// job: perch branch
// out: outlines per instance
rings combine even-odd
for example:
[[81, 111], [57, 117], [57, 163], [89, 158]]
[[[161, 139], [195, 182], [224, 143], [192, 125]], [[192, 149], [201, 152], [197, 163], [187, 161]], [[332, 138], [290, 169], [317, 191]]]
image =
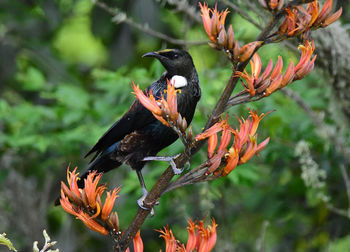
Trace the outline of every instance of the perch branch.
[[107, 12], [113, 16], [112, 21], [113, 22], [117, 24], [124, 23], [125, 23], [136, 29], [141, 31], [147, 34], [160, 39], [176, 45], [187, 46], [202, 45], [207, 44], [207, 41], [188, 41], [174, 38], [167, 35], [158, 31], [156, 31], [151, 28], [150, 28], [148, 24], [140, 24], [136, 22], [132, 19], [128, 17], [126, 13], [122, 11], [117, 8], [112, 8], [108, 6], [104, 3], [103, 2], [95, 1], [95, 5], [99, 7]]

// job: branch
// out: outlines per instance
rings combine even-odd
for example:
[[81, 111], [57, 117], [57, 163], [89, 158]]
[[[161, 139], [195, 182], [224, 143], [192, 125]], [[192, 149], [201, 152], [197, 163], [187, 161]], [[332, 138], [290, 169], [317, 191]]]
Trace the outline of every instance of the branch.
[[169, 36], [163, 33], [156, 31], [151, 28], [150, 28], [148, 24], [140, 24], [136, 22], [132, 19], [128, 17], [126, 13], [122, 11], [117, 8], [111, 8], [104, 3], [103, 2], [95, 1], [95, 5], [99, 7], [107, 12], [113, 16], [112, 21], [113, 22], [117, 24], [124, 23], [125, 23], [136, 29], [141, 31], [147, 34], [160, 39], [176, 45], [186, 46], [193, 45], [202, 45], [207, 44], [207, 41], [189, 41], [177, 39]]
[[198, 23], [200, 23], [202, 20], [199, 13], [195, 10], [197, 9], [195, 8], [188, 3], [187, 0], [164, 0], [164, 3], [168, 3], [168, 4], [176, 6], [176, 11], [182, 12], [185, 14], [194, 21]]
[[344, 165], [342, 164], [340, 164], [341, 174], [342, 172], [342, 177], [343, 177], [346, 189], [348, 198], [348, 202], [350, 203], [350, 182], [348, 174]]
[[326, 205], [327, 209], [334, 213], [347, 218], [350, 218], [350, 212], [348, 209], [348, 211], [334, 207], [332, 204], [328, 203]]
[[251, 23], [257, 27], [257, 28], [262, 29], [263, 29], [263, 26], [262, 26], [252, 18], [250, 17], [248, 13], [235, 4], [226, 0], [221, 0], [224, 4], [228, 6], [232, 9], [236, 11], [238, 14]]

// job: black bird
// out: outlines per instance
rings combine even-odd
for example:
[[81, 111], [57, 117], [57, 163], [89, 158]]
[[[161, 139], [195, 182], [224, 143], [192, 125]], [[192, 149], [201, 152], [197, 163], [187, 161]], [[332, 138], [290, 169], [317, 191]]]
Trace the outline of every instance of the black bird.
[[[156, 156], [157, 153], [177, 140], [178, 136], [171, 128], [165, 126], [153, 116], [151, 112], [147, 109], [136, 99], [133, 103], [128, 111], [116, 122], [115, 122], [86, 155], [85, 157], [95, 154], [90, 162], [91, 163], [87, 171], [81, 177], [79, 186], [83, 188], [84, 180], [91, 171], [96, 171], [100, 173], [104, 173], [118, 167], [123, 163], [127, 164], [136, 171], [143, 190], [143, 196], [138, 202], [141, 207], [140, 202], [146, 196], [147, 192], [142, 176], [141, 171], [147, 161], [143, 158]], [[189, 125], [192, 120], [196, 106], [201, 96], [201, 91], [197, 72], [192, 59], [189, 53], [183, 50], [177, 49], [169, 49], [161, 51], [146, 53], [142, 57], [153, 57], [159, 60], [166, 70], [160, 78], [149, 86], [146, 90], [147, 94], [151, 91], [158, 100], [167, 88], [167, 79], [171, 81], [175, 79], [175, 88], [182, 91], [177, 93], [178, 110], [182, 117], [185, 118]]]

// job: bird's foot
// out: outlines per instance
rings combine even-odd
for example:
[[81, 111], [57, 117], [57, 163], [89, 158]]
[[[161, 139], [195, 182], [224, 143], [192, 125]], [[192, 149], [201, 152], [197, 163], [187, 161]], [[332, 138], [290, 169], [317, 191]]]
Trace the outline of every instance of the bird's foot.
[[[148, 191], [144, 189], [143, 188], [143, 193], [142, 197], [137, 200], [137, 203], [141, 209], [147, 210], [152, 210], [150, 212], [150, 217], [153, 217], [154, 215], [154, 210], [153, 206], [151, 209], [150, 208], [145, 206], [144, 203], [144, 201], [148, 194]], [[159, 201], [158, 201], [154, 203], [156, 204], [154, 205], [159, 205]]]
[[175, 163], [174, 160], [181, 154], [178, 154], [174, 156], [164, 156], [146, 157], [142, 160], [145, 161], [164, 161], [169, 162], [169, 163], [171, 166], [175, 175], [178, 175], [182, 173], [184, 169], [185, 168], [177, 168]]

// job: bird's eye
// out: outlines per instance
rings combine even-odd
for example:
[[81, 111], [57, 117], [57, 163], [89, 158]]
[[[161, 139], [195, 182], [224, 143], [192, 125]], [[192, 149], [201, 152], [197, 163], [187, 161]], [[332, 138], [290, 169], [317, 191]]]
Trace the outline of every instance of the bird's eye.
[[178, 54], [174, 54], [173, 57], [175, 59], [179, 57], [179, 55]]

